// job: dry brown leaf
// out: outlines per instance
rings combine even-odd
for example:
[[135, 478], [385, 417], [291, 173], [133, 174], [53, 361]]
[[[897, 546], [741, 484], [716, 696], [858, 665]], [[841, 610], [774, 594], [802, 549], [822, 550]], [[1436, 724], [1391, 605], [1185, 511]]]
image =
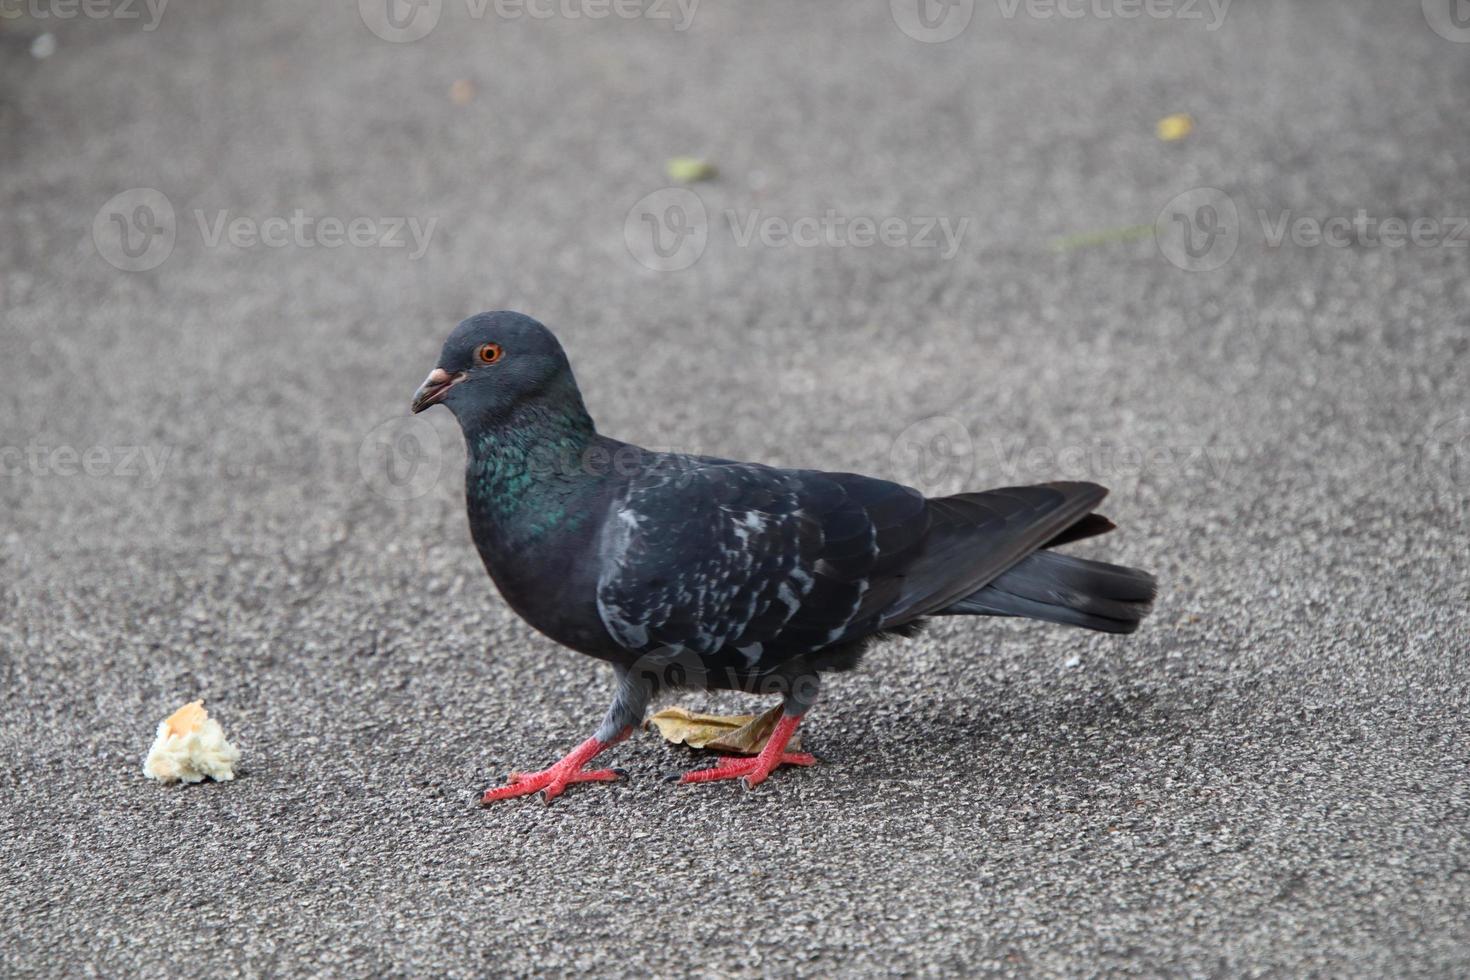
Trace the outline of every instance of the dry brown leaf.
[[[662, 710], [652, 716], [645, 727], [654, 726], [667, 741], [686, 744], [694, 748], [734, 754], [755, 755], [763, 749], [781, 716], [783, 708], [779, 703], [760, 715], [723, 716], [693, 712], [677, 707]], [[787, 747], [788, 752], [799, 749], [799, 733], [794, 735]]]

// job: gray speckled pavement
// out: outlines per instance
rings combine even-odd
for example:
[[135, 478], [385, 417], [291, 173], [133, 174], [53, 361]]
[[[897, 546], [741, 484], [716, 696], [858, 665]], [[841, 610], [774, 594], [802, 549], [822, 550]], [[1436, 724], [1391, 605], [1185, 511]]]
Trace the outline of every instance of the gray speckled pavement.
[[[1461, 976], [1470, 971], [1470, 571], [1470, 248], [1470, 131], [1463, 126], [1470, 46], [1413, 1], [1161, 6], [1133, 19], [1124, 0], [1052, 7], [1023, 0], [926, 6], [881, 3], [632, 3], [599, 20], [592, 0], [566, 0], [549, 19], [459, 0], [374, 12], [372, 3], [179, 3], [137, 18], [53, 17], [65, 5], [38, 0], [0, 28], [0, 972], [8, 976], [571, 972], [625, 975], [1087, 974]], [[529, 632], [496, 596], [466, 536], [458, 434], [444, 411], [407, 421], [408, 399], [460, 316], [495, 306], [525, 310], [559, 330], [603, 430], [650, 445], [894, 476], [933, 490], [1063, 477], [1104, 481], [1120, 532], [1083, 550], [1157, 571], [1163, 595], [1145, 630], [1125, 640], [1028, 623], [945, 621], [830, 684], [804, 735], [825, 765], [777, 775], [757, 791], [664, 785], [656, 776], [703, 761], [644, 732], [613, 753], [628, 781], [482, 810], [476, 797], [510, 768], [545, 764], [591, 731], [609, 695], [608, 671]], [[139, 772], [157, 721], [200, 696], [245, 753], [235, 782], [162, 789]], [[692, 152], [718, 163], [719, 179], [662, 194], [666, 158]], [[1155, 122], [1180, 111], [1197, 121], [1187, 140], [1161, 143]], [[689, 695], [690, 707], [755, 707], [754, 699]], [[49, 29], [55, 53], [29, 53]]]

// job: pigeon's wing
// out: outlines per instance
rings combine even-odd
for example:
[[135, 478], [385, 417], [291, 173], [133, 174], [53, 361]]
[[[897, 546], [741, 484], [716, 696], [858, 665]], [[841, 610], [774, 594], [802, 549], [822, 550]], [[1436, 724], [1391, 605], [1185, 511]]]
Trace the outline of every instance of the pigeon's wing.
[[1107, 492], [1094, 484], [1060, 483], [1002, 489], [928, 500], [910, 487], [852, 474], [776, 469], [757, 465], [695, 459], [670, 473], [634, 479], [616, 502], [605, 526], [597, 601], [603, 624], [623, 646], [655, 659], [696, 654], [712, 669], [765, 672], [796, 656], [907, 624], [974, 592], [1085, 517]]
[[699, 654], [710, 668], [759, 672], [852, 635], [860, 618], [876, 621], [864, 600], [872, 582], [892, 579], [911, 563], [921, 547], [928, 524], [925, 498], [911, 488], [855, 475], [783, 470], [750, 464], [698, 461], [673, 475], [635, 480], [611, 509], [604, 535], [598, 606], [605, 626], [623, 646], [655, 658]]

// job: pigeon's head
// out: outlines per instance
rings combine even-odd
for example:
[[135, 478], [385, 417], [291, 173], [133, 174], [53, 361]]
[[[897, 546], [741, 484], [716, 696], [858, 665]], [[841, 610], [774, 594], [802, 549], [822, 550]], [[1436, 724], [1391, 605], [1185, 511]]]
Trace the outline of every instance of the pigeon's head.
[[550, 330], [532, 318], [516, 312], [502, 311], [477, 314], [461, 322], [445, 341], [437, 365], [416, 392], [411, 406], [414, 414], [442, 402], [465, 424], [471, 421], [481, 424], [508, 418], [517, 406], [533, 399], [566, 401], [568, 411], [584, 412], [566, 355]]

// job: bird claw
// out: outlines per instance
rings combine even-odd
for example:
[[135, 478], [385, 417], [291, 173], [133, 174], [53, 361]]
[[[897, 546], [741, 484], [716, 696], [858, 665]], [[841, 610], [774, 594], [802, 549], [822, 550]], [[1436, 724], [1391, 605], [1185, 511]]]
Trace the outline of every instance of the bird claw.
[[739, 779], [746, 790], [753, 790], [777, 768], [783, 765], [810, 766], [816, 764], [817, 759], [809, 753], [799, 752], [783, 752], [777, 757], [767, 758], [760, 756], [752, 758], [738, 757], [722, 757], [715, 767], [683, 773], [678, 781], [686, 784]]
[[757, 757], [722, 757], [713, 768], [689, 772], [683, 775], [681, 783], [696, 783], [740, 778], [746, 790], [754, 789], [781, 765], [812, 766], [818, 761], [810, 753], [786, 751], [785, 748], [800, 722], [799, 715], [784, 715]]
[[539, 772], [525, 773], [517, 771], [507, 775], [505, 785], [485, 791], [480, 801], [482, 805], [502, 800], [539, 793], [544, 803], [548, 804], [573, 784], [584, 782], [610, 782], [627, 776], [627, 771], [619, 769], [582, 770], [562, 762]]

